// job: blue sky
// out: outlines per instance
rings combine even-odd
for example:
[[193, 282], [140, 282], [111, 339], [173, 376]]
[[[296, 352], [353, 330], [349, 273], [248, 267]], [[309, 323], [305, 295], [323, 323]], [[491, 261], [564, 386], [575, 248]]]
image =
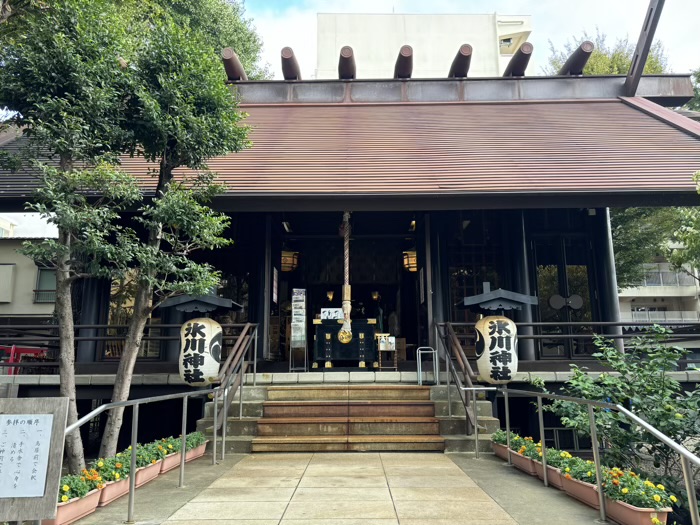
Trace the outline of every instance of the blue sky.
[[[572, 36], [587, 32], [594, 35], [597, 29], [607, 35], [609, 44], [625, 36], [636, 43], [644, 16], [649, 4], [647, 0], [394, 0], [245, 0], [247, 17], [252, 19], [264, 42], [264, 60], [271, 65], [271, 70], [279, 77], [279, 50], [286, 45], [293, 47], [298, 58], [304, 78], [310, 78], [315, 67], [316, 47], [316, 13], [321, 12], [387, 13], [497, 13], [507, 15], [532, 15], [534, 29], [530, 39], [536, 48], [529, 70], [530, 74], [540, 74], [549, 54], [549, 40], [559, 49]], [[671, 68], [674, 72], [681, 73], [700, 67], [700, 0], [667, 0], [656, 36], [666, 48]]]

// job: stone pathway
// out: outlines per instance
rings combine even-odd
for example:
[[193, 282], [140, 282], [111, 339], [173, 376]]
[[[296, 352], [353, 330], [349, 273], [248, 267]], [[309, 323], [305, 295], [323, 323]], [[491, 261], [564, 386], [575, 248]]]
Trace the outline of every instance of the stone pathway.
[[[136, 491], [135, 517], [137, 525], [461, 525], [477, 523], [487, 525], [587, 525], [595, 523], [598, 513], [555, 489], [544, 487], [540, 481], [505, 465], [503, 461], [491, 455], [484, 455], [478, 461], [468, 454], [410, 453], [292, 453], [284, 454], [227, 455], [224, 463], [212, 467], [211, 456], [186, 464], [186, 488], [177, 488], [178, 470], [171, 471]], [[128, 498], [124, 497], [76, 523], [80, 525], [103, 525], [107, 523], [122, 523], [126, 517]]]
[[487, 525], [518, 525], [511, 517], [447, 456], [433, 453], [369, 453], [361, 454], [325, 453], [321, 454], [265, 454], [248, 456], [171, 516], [165, 523], [173, 525], [193, 525], [205, 522], [210, 525], [397, 525], [456, 525], [478, 522]]

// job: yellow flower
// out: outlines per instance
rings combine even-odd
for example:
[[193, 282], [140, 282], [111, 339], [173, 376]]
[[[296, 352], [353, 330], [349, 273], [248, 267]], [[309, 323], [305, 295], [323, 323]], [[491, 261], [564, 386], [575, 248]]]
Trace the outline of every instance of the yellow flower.
[[100, 483], [97, 486], [98, 490], [102, 490], [104, 488], [104, 484]]
[[658, 484], [657, 487], [659, 490], [664, 491], [665, 489], [665, 488], [662, 484]]
[[156, 464], [157, 462], [154, 458], [151, 462], [151, 464]]
[[62, 489], [64, 492], [68, 492], [70, 491], [70, 487], [67, 485], [63, 485]]
[[621, 491], [623, 494], [627, 494], [629, 491], [629, 489], [625, 487], [626, 488], [622, 488]]
[[114, 477], [115, 477], [115, 480], [119, 480], [120, 478], [120, 474], [118, 473], [116, 473]]
[[566, 467], [565, 470], [567, 473], [570, 472], [570, 468], [568, 467]]
[[168, 448], [171, 449], [173, 448], [173, 445], [172, 444], [168, 444]]
[[652, 524], [655, 525], [662, 525], [663, 523], [662, 521], [657, 518], [652, 518]]
[[99, 461], [97, 464], [98, 467], [102, 468], [104, 466], [104, 462], [103, 461]]
[[661, 501], [661, 497], [657, 494], [656, 493], [653, 497], [654, 501], [658, 502], [657, 503]]
[[116, 456], [116, 457], [120, 457], [123, 455], [121, 453], [117, 453]]
[[69, 499], [67, 495], [63, 495], [61, 499], [63, 503], [64, 502], [67, 502]]
[[123, 465], [121, 464], [123, 463], [119, 463], [119, 462], [115, 464], [115, 466], [117, 469], [121, 469]]
[[590, 471], [588, 471], [587, 474], [588, 477], [591, 477], [592, 476], [592, 472]]
[[673, 503], [676, 503], [678, 501], [676, 497], [673, 494], [672, 496], [671, 494], [670, 499]]
[[648, 480], [647, 479], [644, 483], [645, 486], [655, 488], [655, 485], [651, 482]]

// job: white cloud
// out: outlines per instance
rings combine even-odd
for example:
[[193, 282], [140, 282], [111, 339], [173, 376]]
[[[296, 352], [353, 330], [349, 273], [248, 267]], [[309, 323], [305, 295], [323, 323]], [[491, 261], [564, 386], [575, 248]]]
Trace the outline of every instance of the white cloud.
[[[559, 49], [572, 36], [587, 32], [595, 35], [596, 29], [606, 34], [610, 43], [619, 38], [627, 38], [636, 43], [649, 2], [644, 0], [462, 0], [355, 0], [351, 2], [336, 0], [295, 0], [283, 1], [247, 0], [246, 8], [264, 42], [263, 57], [271, 66], [276, 78], [281, 78], [280, 63], [280, 49], [290, 45], [294, 50], [305, 79], [311, 78], [315, 69], [316, 55], [316, 14], [320, 12], [387, 13], [488, 13], [532, 15], [534, 28], [531, 39], [536, 49], [528, 72], [539, 75], [549, 56], [549, 40]], [[697, 28], [697, 22], [700, 18], [700, 2], [696, 0], [678, 0], [666, 3], [656, 35], [663, 43], [668, 54], [671, 69], [679, 74], [700, 67], [700, 32]]]

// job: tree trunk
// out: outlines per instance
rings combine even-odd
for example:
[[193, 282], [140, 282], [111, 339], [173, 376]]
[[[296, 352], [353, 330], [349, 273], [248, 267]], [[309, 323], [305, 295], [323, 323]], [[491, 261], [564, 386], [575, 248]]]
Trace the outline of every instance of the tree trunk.
[[[151, 311], [151, 301], [153, 293], [153, 288], [149, 283], [155, 275], [147, 275], [145, 280], [142, 276], [137, 276], [137, 284], [132, 317], [129, 321], [124, 347], [115, 379], [115, 385], [113, 391], [112, 402], [126, 401], [129, 397], [135, 363], [142, 343], [143, 333]], [[110, 409], [102, 440], [100, 451], [100, 457], [115, 456], [117, 447], [119, 435], [123, 421], [124, 407]], [[173, 168], [168, 166], [164, 156], [160, 164], [159, 181], [155, 192], [156, 198], [163, 196], [172, 177]], [[160, 248], [163, 227], [159, 225], [149, 231], [148, 246]]]
[[[150, 302], [152, 290], [147, 283], [140, 281], [138, 287], [134, 301], [133, 314], [130, 320], [123, 350], [115, 380], [115, 384], [111, 401], [115, 402], [126, 401], [129, 397], [131, 384], [133, 376], [133, 371], [141, 345], [144, 330], [150, 311]], [[100, 451], [100, 457], [110, 457], [116, 455], [119, 435], [123, 421], [124, 407], [110, 409], [102, 439]]]
[[[59, 356], [60, 396], [69, 398], [67, 425], [71, 425], [78, 420], [78, 415], [76, 401], [74, 324], [71, 293], [71, 281], [69, 277], [69, 257], [70, 249], [69, 248], [59, 262], [56, 273], [56, 295], [55, 310], [58, 318], [59, 332]], [[80, 430], [78, 429], [66, 436], [65, 447], [69, 472], [73, 474], [79, 474], [85, 467], [84, 450]], [[67, 233], [59, 230], [59, 244], [70, 248], [70, 239]]]

